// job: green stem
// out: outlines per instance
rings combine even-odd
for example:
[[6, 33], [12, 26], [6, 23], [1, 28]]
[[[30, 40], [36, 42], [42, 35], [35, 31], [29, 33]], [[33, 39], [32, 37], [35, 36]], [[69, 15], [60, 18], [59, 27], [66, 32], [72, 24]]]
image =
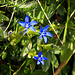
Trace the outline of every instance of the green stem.
[[[5, 33], [9, 27], [12, 21], [15, 11], [16, 7], [14, 7], [11, 17], [9, 23], [4, 32]], [[17, 0], [16, 0], [15, 5], [17, 5]]]
[[46, 13], [45, 13], [43, 8], [39, 0], [38, 0], [38, 4], [39, 4], [44, 14], [47, 19], [53, 30], [57, 36], [61, 43], [62, 44], [63, 44], [58, 35], [57, 34], [57, 33], [51, 23]]
[[16, 75], [24, 65], [26, 63], [26, 59], [16, 72], [13, 73], [13, 75]]
[[33, 10], [33, 17], [35, 17], [35, 7]]
[[64, 0], [55, 8], [57, 9], [53, 9], [55, 10], [50, 13], [52, 14], [61, 6], [64, 1]]
[[75, 8], [74, 10], [71, 14], [69, 19], [74, 15], [75, 11]]
[[[33, 17], [35, 17], [35, 7], [33, 10]], [[32, 0], [34, 1], [36, 0]]]
[[52, 68], [53, 74], [54, 75], [54, 66], [52, 64]]
[[14, 9], [10, 20], [9, 23], [4, 32], [5, 33], [9, 27], [12, 21], [15, 11], [15, 6]]
[[67, 26], [69, 21], [69, 17], [70, 9], [70, 0], [68, 0], [68, 11], [67, 16], [67, 20], [65, 24], [65, 28], [64, 32], [63, 43], [66, 42], [66, 38], [67, 32]]
[[9, 75], [11, 75], [11, 65], [9, 65]]

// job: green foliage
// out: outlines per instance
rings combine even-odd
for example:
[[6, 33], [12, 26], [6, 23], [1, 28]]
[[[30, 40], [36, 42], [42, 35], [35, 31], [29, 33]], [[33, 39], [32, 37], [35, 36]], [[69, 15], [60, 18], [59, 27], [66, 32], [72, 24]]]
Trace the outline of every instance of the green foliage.
[[6, 36], [3, 31], [1, 27], [0, 28], [0, 41], [4, 40], [2, 39], [5, 38], [6, 38]]
[[6, 12], [0, 11], [0, 22], [7, 21], [9, 21], [9, 18], [3, 14]]
[[6, 58], [7, 54], [6, 52], [3, 52], [2, 57], [3, 60]]
[[35, 75], [48, 75], [48, 73], [41, 70], [37, 70], [32, 74]]
[[4, 35], [2, 28], [0, 26], [0, 36], [3, 37]]
[[[41, 6], [39, 5], [38, 0], [1, 0], [0, 3], [0, 75], [14, 75], [16, 72], [16, 75], [53, 75], [55, 71], [59, 66], [67, 60], [69, 60], [63, 65], [65, 66], [62, 70], [60, 69], [61, 72], [59, 73], [62, 75], [68, 75], [69, 73], [75, 75], [75, 54], [73, 57], [72, 55], [75, 53], [75, 19], [74, 15], [75, 11], [75, 7], [74, 0], [68, 0], [70, 1], [64, 0], [39, 0], [41, 5]], [[20, 25], [19, 22], [19, 21], [23, 21], [24, 23], [24, 19], [26, 15], [29, 15], [30, 21], [34, 21], [34, 20], [38, 22], [38, 24], [34, 26], [36, 30], [36, 32], [31, 31], [33, 30], [28, 29], [28, 30], [27, 34], [23, 35], [25, 31], [25, 28]], [[43, 28], [47, 25], [49, 25], [48, 32], [51, 32], [53, 35], [53, 37], [47, 37], [48, 42], [46, 43], [44, 43], [44, 39], [39, 39], [39, 36], [40, 26], [44, 27]], [[48, 60], [44, 60], [44, 65], [40, 64], [41, 65], [37, 65], [37, 60], [34, 60], [34, 56], [38, 56], [36, 55], [40, 52], [42, 52], [42, 56], [44, 56], [49, 59]], [[50, 22], [51, 20], [52, 25], [48, 22], [48, 18]], [[10, 34], [7, 33], [10, 31], [12, 31], [12, 33]], [[6, 31], [3, 28], [5, 25]], [[62, 40], [63, 38], [67, 40], [64, 41]], [[57, 37], [58, 34], [59, 38]], [[42, 9], [43, 7], [44, 11]], [[1, 24], [2, 22], [2, 26]], [[55, 28], [55, 32], [54, 30]], [[60, 41], [61, 39], [61, 43]], [[72, 56], [72, 58], [70, 57]], [[56, 34], [57, 32], [57, 35]]]
[[74, 57], [73, 68], [72, 75], [74, 75], [75, 73], [75, 54]]
[[[73, 50], [73, 43], [68, 44], [70, 43], [66, 43], [65, 46], [64, 45], [61, 49], [63, 50], [61, 50], [61, 54], [60, 58], [61, 62], [62, 62], [66, 61], [73, 52], [74, 48]], [[63, 49], [64, 47], [64, 51]], [[66, 54], [66, 58], [65, 56]]]
[[18, 8], [28, 8], [26, 9], [31, 8], [32, 8], [36, 6], [36, 3], [37, 2], [33, 1], [25, 4], [20, 3], [22, 4], [18, 6], [20, 7]]
[[45, 51], [44, 55], [48, 58], [47, 62], [46, 60], [45, 63], [42, 67], [43, 71], [45, 71], [45, 72], [49, 69], [50, 65], [50, 55], [47, 51], [47, 54]]
[[[66, 14], [66, 9], [61, 5], [57, 11], [59, 15], [62, 15], [60, 16], [64, 15], [65, 12]], [[62, 10], [63, 10], [63, 11], [62, 12]]]

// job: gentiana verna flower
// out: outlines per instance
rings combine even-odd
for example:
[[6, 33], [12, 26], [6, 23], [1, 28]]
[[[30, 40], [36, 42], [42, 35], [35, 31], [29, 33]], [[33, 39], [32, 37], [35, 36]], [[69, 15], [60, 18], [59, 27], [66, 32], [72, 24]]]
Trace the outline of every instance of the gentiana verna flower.
[[40, 33], [39, 39], [42, 39], [42, 36], [44, 38], [44, 42], [47, 43], [47, 37], [45, 36], [53, 37], [53, 36], [50, 32], [46, 32], [48, 29], [49, 25], [48, 25], [44, 27], [44, 30], [41, 25], [40, 30], [39, 35]]
[[29, 18], [28, 14], [25, 18], [25, 22], [19, 21], [19, 24], [24, 27], [25, 27], [25, 33], [24, 33], [25, 35], [28, 31], [28, 28], [35, 32], [36, 31], [34, 27], [32, 26], [35, 25], [39, 22], [35, 21], [33, 21], [29, 22]]
[[39, 61], [37, 61], [37, 65], [40, 65], [38, 64], [42, 63], [42, 65], [44, 65], [44, 61], [42, 60], [47, 60], [49, 58], [43, 57], [41, 56], [42, 52], [41, 51], [38, 55], [38, 57], [34, 56], [34, 59]]
[[12, 34], [12, 33], [11, 29], [8, 33], [8, 34]]

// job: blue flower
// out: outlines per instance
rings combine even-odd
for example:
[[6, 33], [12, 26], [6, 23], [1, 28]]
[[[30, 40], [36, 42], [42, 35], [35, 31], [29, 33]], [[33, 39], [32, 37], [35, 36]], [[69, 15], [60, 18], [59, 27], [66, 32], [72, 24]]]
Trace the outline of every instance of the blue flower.
[[48, 25], [44, 27], [44, 30], [41, 25], [40, 30], [39, 35], [40, 33], [39, 39], [42, 39], [42, 36], [44, 38], [44, 42], [47, 43], [47, 37], [45, 36], [53, 37], [53, 36], [50, 32], [46, 32], [48, 29], [49, 25]]
[[47, 58], [45, 57], [41, 57], [42, 52], [41, 51], [38, 55], [38, 57], [34, 56], [34, 59], [39, 61], [37, 61], [37, 65], [39, 65], [41, 62], [42, 64], [43, 65], [44, 65], [44, 61], [42, 60], [47, 60]]
[[27, 31], [23, 34], [26, 34], [28, 32], [28, 28], [35, 32], [36, 31], [34, 27], [32, 26], [35, 25], [39, 22], [35, 21], [33, 21], [29, 22], [29, 18], [28, 14], [25, 18], [25, 22], [19, 21], [19, 24], [24, 27], [25, 27], [25, 31]]
[[8, 33], [8, 34], [12, 34], [12, 33], [11, 29]]

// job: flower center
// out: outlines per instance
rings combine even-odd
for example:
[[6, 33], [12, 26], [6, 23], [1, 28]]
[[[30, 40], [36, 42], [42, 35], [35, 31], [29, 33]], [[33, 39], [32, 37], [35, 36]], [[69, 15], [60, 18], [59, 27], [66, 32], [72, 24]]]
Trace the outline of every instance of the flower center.
[[41, 59], [40, 57], [39, 60]]
[[42, 61], [42, 58], [40, 56], [38, 60], [41, 61]]
[[25, 27], [27, 30], [30, 26], [30, 23], [25, 23]]
[[29, 26], [29, 24], [26, 24], [27, 29]]
[[42, 35], [46, 35], [46, 32], [42, 32]]

